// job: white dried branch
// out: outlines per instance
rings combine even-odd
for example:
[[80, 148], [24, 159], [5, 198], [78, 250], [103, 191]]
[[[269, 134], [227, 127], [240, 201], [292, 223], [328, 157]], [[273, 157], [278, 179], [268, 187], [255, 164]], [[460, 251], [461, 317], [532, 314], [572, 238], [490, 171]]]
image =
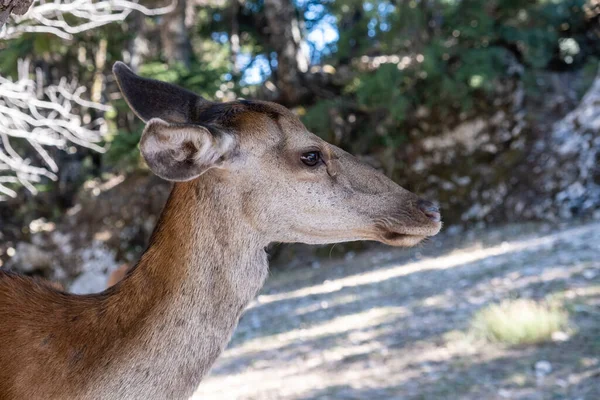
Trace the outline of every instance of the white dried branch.
[[[169, 13], [174, 10], [177, 4], [177, 0], [173, 0], [168, 6], [152, 9], [143, 6], [134, 1], [122, 0], [102, 0], [98, 1], [86, 0], [56, 0], [47, 2], [43, 0], [35, 0], [28, 12], [21, 16], [11, 16], [14, 23], [9, 23], [0, 29], [0, 39], [8, 39], [17, 37], [25, 33], [49, 33], [66, 40], [71, 40], [73, 35], [112, 23], [125, 20], [132, 11], [138, 11], [148, 16], [163, 15]], [[77, 17], [74, 25], [70, 25], [63, 17], [68, 14]]]
[[[28, 61], [19, 60], [17, 81], [0, 76], [0, 201], [8, 196], [13, 198], [17, 193], [6, 184], [21, 185], [36, 194], [34, 183], [40, 182], [42, 178], [57, 179], [58, 166], [46, 149], [53, 147], [64, 150], [72, 143], [101, 152], [105, 150], [99, 144], [107, 129], [106, 123], [102, 117], [92, 120], [86, 112], [89, 108], [104, 112], [110, 110], [108, 106], [88, 101], [81, 98], [86, 89], [74, 81], [70, 82], [63, 78], [58, 85], [41, 86], [40, 71], [36, 71], [36, 80], [30, 79], [30, 70]], [[28, 144], [30, 147], [29, 154], [37, 154], [44, 165], [35, 165], [35, 160], [28, 158], [23, 150]]]

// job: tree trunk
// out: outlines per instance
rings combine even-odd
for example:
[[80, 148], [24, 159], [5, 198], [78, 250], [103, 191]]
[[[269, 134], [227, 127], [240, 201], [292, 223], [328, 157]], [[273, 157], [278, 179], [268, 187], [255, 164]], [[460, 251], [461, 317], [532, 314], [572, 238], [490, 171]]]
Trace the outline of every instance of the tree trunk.
[[240, 36], [239, 19], [240, 5], [239, 0], [232, 0], [230, 10], [231, 27], [230, 28], [230, 37], [232, 73], [235, 82], [239, 81], [240, 74], [241, 72], [238, 63], [238, 57], [240, 49]]
[[[141, 13], [135, 13], [130, 17], [131, 19], [128, 24], [128, 30], [135, 33], [132, 39], [128, 40], [125, 45], [126, 50], [123, 59], [133, 70], [137, 72], [140, 66], [151, 53], [151, 44], [149, 38], [148, 28], [145, 21], [145, 16]], [[160, 44], [154, 43], [158, 46]]]
[[2, 28], [8, 19], [11, 13], [18, 15], [22, 15], [26, 13], [30, 7], [34, 0], [0, 0], [0, 28]]
[[178, 0], [175, 10], [163, 17], [160, 26], [161, 39], [163, 46], [163, 50], [166, 61], [170, 64], [181, 63], [189, 68], [191, 63], [192, 55], [192, 48], [186, 24], [186, 20], [187, 0]]
[[304, 74], [308, 73], [309, 61], [303, 50], [303, 41], [300, 22], [294, 4], [291, 0], [265, 0], [264, 5], [268, 42], [270, 46], [277, 54], [277, 64], [275, 82], [279, 93], [277, 101], [287, 105], [298, 104], [300, 100], [310, 94], [304, 83]]

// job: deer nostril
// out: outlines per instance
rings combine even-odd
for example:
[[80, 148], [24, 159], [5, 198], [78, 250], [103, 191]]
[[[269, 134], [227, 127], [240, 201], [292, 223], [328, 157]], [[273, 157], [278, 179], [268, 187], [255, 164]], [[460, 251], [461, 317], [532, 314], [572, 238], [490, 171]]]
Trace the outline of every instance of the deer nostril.
[[428, 201], [424, 200], [419, 200], [417, 203], [417, 207], [431, 220], [435, 222], [440, 222], [441, 220], [441, 215], [439, 211], [439, 208], [432, 203]]

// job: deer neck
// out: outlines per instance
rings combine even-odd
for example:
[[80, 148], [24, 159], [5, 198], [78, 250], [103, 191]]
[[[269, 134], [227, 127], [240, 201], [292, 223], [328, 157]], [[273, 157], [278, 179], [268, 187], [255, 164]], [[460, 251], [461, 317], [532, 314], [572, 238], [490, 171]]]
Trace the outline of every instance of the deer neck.
[[257, 231], [246, 221], [242, 208], [242, 203], [235, 194], [226, 193], [217, 174], [208, 173], [197, 181], [176, 183], [152, 236], [148, 248], [130, 277], [123, 282], [124, 290], [136, 285], [146, 290], [150, 280], [157, 285], [158, 297], [169, 288], [170, 301], [176, 298], [196, 298], [204, 303], [213, 301], [220, 304], [224, 299], [247, 304], [261, 287], [267, 272], [266, 245]]
[[117, 286], [109, 300], [127, 305], [130, 320], [124, 324], [130, 326], [137, 337], [130, 342], [142, 344], [130, 352], [121, 352], [122, 359], [119, 384], [114, 389], [127, 387], [123, 380], [136, 384], [142, 375], [152, 387], [140, 388], [137, 394], [146, 394], [150, 397], [178, 397], [191, 394], [228, 342], [243, 310], [261, 288], [267, 273], [267, 257], [259, 236], [239, 213], [240, 204], [234, 196], [222, 193], [219, 183], [207, 176], [196, 181], [176, 184], [155, 230], [149, 247], [134, 270]]

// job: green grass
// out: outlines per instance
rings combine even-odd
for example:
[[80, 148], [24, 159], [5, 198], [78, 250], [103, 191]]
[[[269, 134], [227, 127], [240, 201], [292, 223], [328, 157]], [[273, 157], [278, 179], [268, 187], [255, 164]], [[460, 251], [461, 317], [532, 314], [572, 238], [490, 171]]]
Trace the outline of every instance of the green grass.
[[540, 302], [524, 299], [517, 300], [506, 300], [499, 304], [493, 304], [486, 307], [476, 313], [472, 322], [472, 330], [475, 335], [488, 341], [513, 345], [536, 344], [551, 341], [553, 333], [568, 328], [568, 313], [562, 306], [555, 302], [544, 301]]

